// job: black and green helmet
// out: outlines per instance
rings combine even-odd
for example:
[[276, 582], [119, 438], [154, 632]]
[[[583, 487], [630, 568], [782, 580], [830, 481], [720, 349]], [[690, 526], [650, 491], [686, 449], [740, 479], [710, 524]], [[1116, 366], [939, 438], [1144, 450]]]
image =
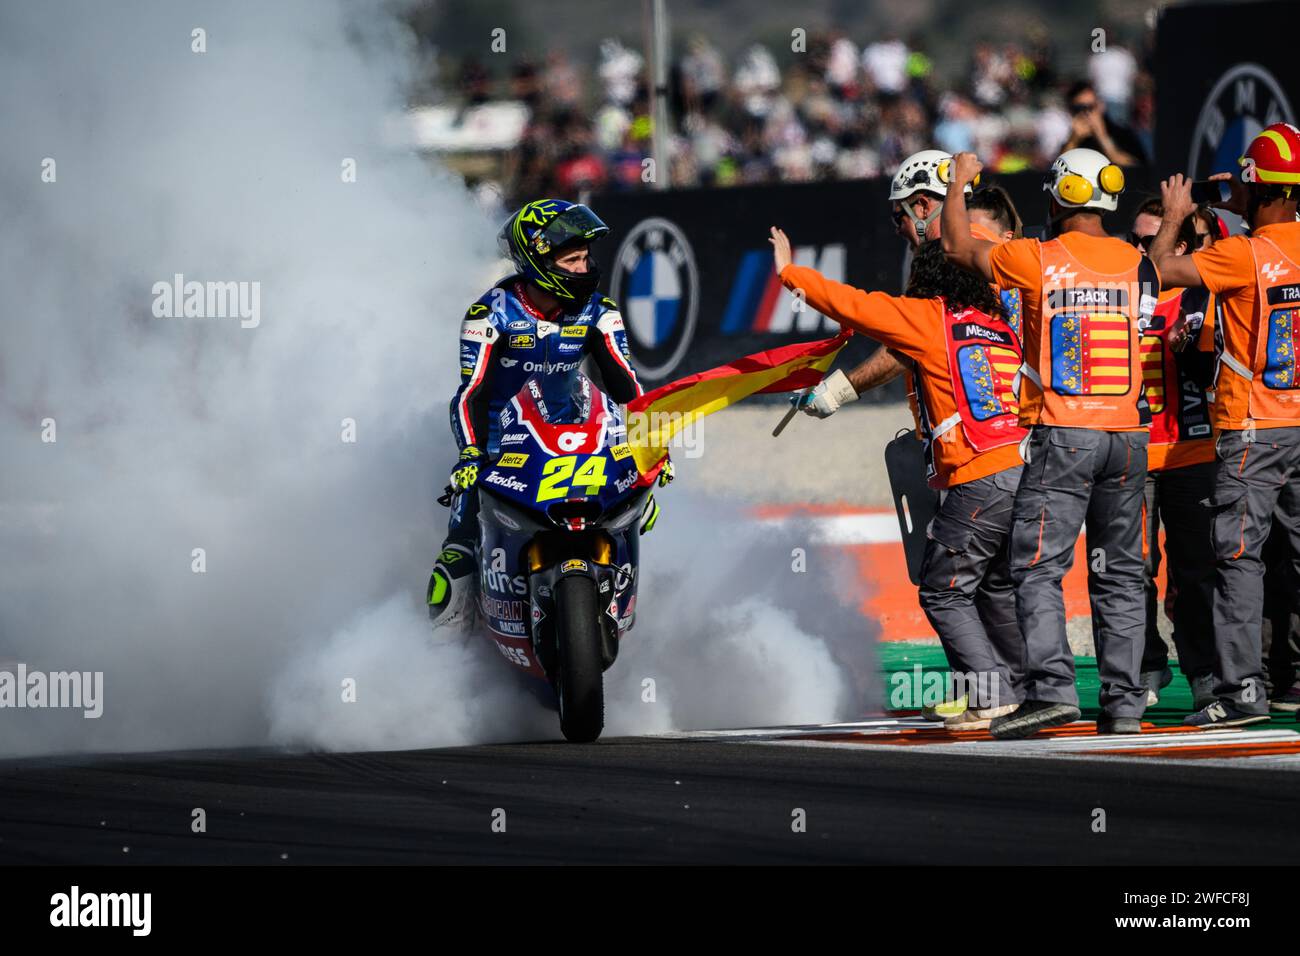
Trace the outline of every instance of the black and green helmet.
[[566, 246], [591, 243], [607, 234], [610, 228], [586, 206], [555, 199], [545, 199], [526, 204], [505, 223], [498, 237], [498, 243], [502, 254], [510, 258], [520, 274], [544, 290], [573, 305], [584, 305], [595, 289], [600, 276], [594, 257], [589, 260], [589, 272], [579, 274], [558, 268], [554, 263], [556, 253]]

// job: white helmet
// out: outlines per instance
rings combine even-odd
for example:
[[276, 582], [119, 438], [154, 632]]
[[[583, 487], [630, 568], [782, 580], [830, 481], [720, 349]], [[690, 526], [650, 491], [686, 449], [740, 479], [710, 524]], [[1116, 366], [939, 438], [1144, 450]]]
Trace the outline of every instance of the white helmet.
[[[929, 192], [946, 198], [953, 155], [941, 150], [929, 149], [914, 153], [904, 160], [892, 179], [889, 198], [891, 202], [902, 200], [918, 192]], [[969, 183], [965, 189], [969, 193], [971, 189]]]
[[1076, 148], [1067, 151], [1057, 158], [1044, 178], [1043, 189], [1051, 194], [1064, 210], [1093, 209], [1116, 211], [1118, 204], [1118, 196], [1125, 188], [1123, 171], [1100, 152], [1085, 148]]

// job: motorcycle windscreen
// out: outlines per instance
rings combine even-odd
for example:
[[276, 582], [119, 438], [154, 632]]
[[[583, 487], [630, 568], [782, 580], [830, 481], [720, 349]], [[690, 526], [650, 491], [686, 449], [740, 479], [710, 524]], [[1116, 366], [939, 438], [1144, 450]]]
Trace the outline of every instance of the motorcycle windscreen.
[[541, 420], [550, 425], [582, 425], [590, 423], [594, 413], [605, 408], [606, 403], [598, 399], [599, 391], [591, 380], [575, 367], [567, 369], [557, 368], [548, 372], [533, 374], [525, 383], [522, 390], [529, 397]]

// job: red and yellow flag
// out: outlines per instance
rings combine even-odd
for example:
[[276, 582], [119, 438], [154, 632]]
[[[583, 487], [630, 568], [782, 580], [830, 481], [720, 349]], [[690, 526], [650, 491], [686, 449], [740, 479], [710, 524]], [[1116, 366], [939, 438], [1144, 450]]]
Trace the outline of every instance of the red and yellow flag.
[[644, 394], [628, 404], [628, 441], [639, 471], [644, 475], [653, 470], [667, 455], [671, 439], [693, 421], [732, 405], [753, 394], [788, 392], [817, 385], [853, 332], [845, 330], [833, 338], [785, 346], [749, 355], [726, 364], [673, 381]]

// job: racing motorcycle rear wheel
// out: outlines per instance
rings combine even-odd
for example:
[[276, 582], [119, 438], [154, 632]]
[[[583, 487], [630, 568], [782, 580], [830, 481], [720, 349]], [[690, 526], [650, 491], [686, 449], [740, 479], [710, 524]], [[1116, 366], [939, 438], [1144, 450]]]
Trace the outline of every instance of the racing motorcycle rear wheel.
[[556, 589], [558, 664], [556, 684], [562, 734], [570, 742], [591, 742], [599, 737], [603, 729], [604, 710], [600, 620], [595, 581], [575, 574], [561, 579]]

